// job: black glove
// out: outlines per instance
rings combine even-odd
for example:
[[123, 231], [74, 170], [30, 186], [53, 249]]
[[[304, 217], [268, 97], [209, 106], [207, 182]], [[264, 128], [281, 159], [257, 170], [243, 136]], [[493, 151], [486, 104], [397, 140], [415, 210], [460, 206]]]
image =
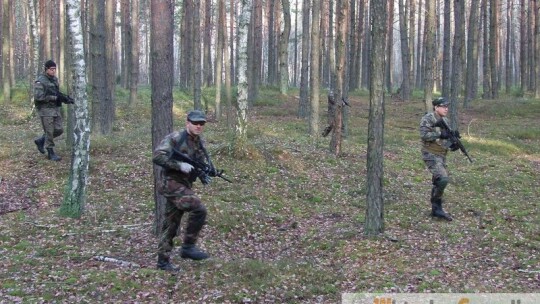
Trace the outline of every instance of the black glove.
[[459, 149], [459, 146], [455, 143], [454, 143], [449, 147], [451, 151], [455, 151]]
[[444, 129], [441, 130], [440, 138], [443, 139], [449, 139], [450, 137], [450, 132], [448, 130]]
[[74, 104], [74, 99], [69, 96], [64, 94], [60, 93], [57, 95], [57, 97], [60, 101], [61, 102], [67, 104]]
[[451, 131], [454, 137], [459, 138], [461, 138], [461, 136], [458, 130], [453, 130], [455, 131]]

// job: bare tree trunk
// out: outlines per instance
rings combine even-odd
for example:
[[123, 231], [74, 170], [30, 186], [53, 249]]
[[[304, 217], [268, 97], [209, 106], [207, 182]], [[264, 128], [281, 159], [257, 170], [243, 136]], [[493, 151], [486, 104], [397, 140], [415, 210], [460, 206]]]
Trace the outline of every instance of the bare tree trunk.
[[490, 0], [490, 32], [489, 30], [490, 36], [490, 55], [489, 59], [491, 72], [491, 86], [492, 92], [491, 94], [492, 98], [497, 99], [499, 96], [499, 69], [498, 65], [499, 53], [499, 36], [497, 28], [498, 23], [498, 19], [499, 0]]
[[99, 71], [106, 70], [106, 76], [107, 82], [106, 89], [107, 99], [102, 104], [103, 107], [101, 112], [102, 116], [102, 120], [100, 120], [102, 124], [100, 130], [104, 134], [111, 134], [113, 127], [115, 115], [115, 97], [116, 75], [116, 68], [115, 43], [115, 30], [116, 0], [106, 0], [106, 11], [105, 15], [106, 31], [106, 53], [106, 65], [101, 67]]
[[388, 1], [388, 11], [387, 34], [386, 49], [386, 53], [387, 59], [386, 57], [385, 72], [385, 78], [386, 90], [391, 93], [393, 89], [392, 77], [393, 47], [393, 34], [394, 12], [394, 0]]
[[[232, 84], [234, 75], [233, 66], [234, 65], [231, 61], [233, 57], [229, 53], [229, 46], [227, 45], [228, 37], [227, 33], [227, 29], [225, 27], [223, 34], [223, 40], [224, 46], [223, 44], [224, 51], [223, 55], [225, 63], [225, 85], [226, 99], [227, 127], [232, 125], [231, 113], [232, 107]], [[224, 21], [226, 18], [225, 6], [225, 2], [223, 2], [223, 6], [222, 11]], [[235, 9], [231, 8], [231, 18], [229, 19], [233, 19]], [[231, 45], [230, 50], [232, 53], [233, 49]]]
[[435, 26], [436, 16], [435, 4], [431, 1], [426, 1], [425, 31], [425, 47], [424, 80], [424, 108], [426, 113], [432, 110], [432, 104], [431, 104], [435, 79], [434, 72], [436, 61], [436, 24]]
[[192, 34], [193, 38], [193, 60], [192, 65], [193, 77], [193, 89], [194, 109], [202, 110], [201, 93], [201, 68], [202, 70], [201, 61], [201, 41], [200, 10], [200, 1], [194, 1], [195, 4], [193, 12], [193, 30]]
[[407, 26], [405, 7], [403, 0], [400, 0], [399, 5], [400, 34], [401, 49], [402, 59], [402, 74], [403, 76], [401, 86], [401, 97], [403, 101], [409, 101], [410, 97], [411, 87], [411, 77], [410, 73], [411, 67], [411, 60], [408, 34], [409, 30]]
[[300, 98], [299, 103], [298, 114], [297, 114], [299, 118], [307, 118], [309, 113], [309, 72], [308, 65], [309, 67], [310, 38], [309, 32], [310, 16], [310, 0], [304, 0], [302, 8], [302, 44], [301, 63]]
[[251, 11], [253, 7], [251, 0], [240, 0], [241, 4], [241, 12], [238, 23], [239, 29], [239, 42], [238, 49], [239, 53], [238, 68], [238, 98], [237, 121], [235, 132], [235, 151], [239, 154], [244, 154], [247, 147], [247, 131], [248, 91], [248, 83], [246, 77], [247, 55], [248, 57], [247, 46], [249, 20], [251, 19]]
[[[419, 0], [418, 9], [418, 21], [417, 28], [418, 40], [416, 54], [417, 52], [416, 71], [415, 88], [422, 88], [423, 86], [422, 79], [423, 73], [422, 68], [423, 70], [423, 57], [422, 46], [423, 48], [422, 41], [423, 41], [422, 37], [422, 27], [421, 29], [422, 22], [422, 18], [423, 6], [422, 8], [423, 1]], [[427, 0], [425, 1], [429, 1], [431, 0]]]
[[484, 33], [483, 34], [483, 93], [482, 98], [487, 99], [492, 98], [491, 79], [491, 71], [489, 62], [490, 60], [489, 33], [490, 27], [488, 27], [489, 22], [488, 15], [487, 0], [482, 0], [481, 7], [483, 22]]
[[232, 83], [236, 85], [236, 76], [235, 61], [234, 59], [236, 55], [235, 56], [234, 42], [235, 36], [234, 34], [236, 14], [236, 7], [235, 0], [230, 0], [230, 16], [229, 20], [230, 24], [229, 23], [230, 28], [229, 29], [230, 31], [229, 40], [230, 38], [229, 45], [230, 50], [229, 55], [230, 57], [228, 61], [230, 64], [230, 73], [231, 77], [230, 78]]
[[344, 94], [345, 80], [346, 47], [347, 33], [347, 21], [349, 17], [349, 0], [338, 0], [337, 5], [338, 14], [336, 28], [337, 35], [336, 40], [336, 74], [335, 99], [333, 115], [333, 129], [332, 138], [330, 144], [330, 150], [335, 156], [339, 156], [341, 153], [343, 119], [342, 112]]
[[448, 97], [450, 93], [451, 81], [451, 56], [451, 0], [444, 0], [444, 18], [443, 57], [442, 80], [442, 96]]
[[131, 105], [137, 102], [137, 95], [139, 80], [139, 55], [140, 51], [139, 34], [139, 0], [131, 0], [131, 18], [131, 34], [132, 38], [131, 45], [131, 60], [129, 64], [131, 68], [127, 69], [131, 72], [130, 81], [130, 93], [129, 104]]
[[367, 183], [368, 187], [366, 196], [367, 204], [364, 231], [366, 235], [371, 236], [379, 235], [384, 232], [384, 224], [383, 171], [384, 131], [384, 65], [385, 67], [384, 56], [378, 55], [385, 53], [387, 23], [387, 14], [386, 1], [382, 0], [372, 0], [370, 9], [371, 11], [371, 26], [372, 48], [370, 54], [371, 75], [370, 86], [370, 103], [368, 133], [367, 166]]
[[131, 58], [131, 54], [132, 46], [131, 48], [132, 38], [130, 8], [130, 0], [120, 0], [121, 22], [121, 59], [120, 63], [121, 67], [120, 80], [121, 86], [126, 89], [129, 88], [130, 83], [129, 79], [131, 75], [130, 70], [131, 66], [130, 62]]
[[526, 17], [526, 0], [521, 0], [520, 3], [520, 62], [520, 87], [522, 92], [525, 92], [526, 86], [527, 81], [528, 83], [527, 72], [527, 36]]
[[86, 65], [84, 59], [84, 51], [83, 30], [81, 24], [80, 0], [67, 0], [67, 9], [69, 36], [71, 48], [70, 52], [72, 57], [70, 61], [72, 65], [73, 82], [72, 87], [73, 89], [72, 94], [75, 101], [74, 110], [76, 113], [76, 120], [73, 135], [74, 141], [72, 147], [72, 152], [71, 169], [62, 204], [60, 208], [60, 214], [71, 217], [78, 218], [81, 216], [84, 210], [86, 199], [86, 189], [88, 176], [89, 160], [90, 134], [90, 124], [86, 88]]
[[10, 19], [11, 4], [12, 4], [11, 0], [3, 0], [2, 34], [2, 56], [3, 60], [2, 64], [3, 72], [3, 89], [4, 103], [11, 103], [11, 88], [12, 86], [10, 74], [11, 72], [11, 66], [12, 62], [10, 62], [9, 57], [11, 46], [12, 40], [10, 36]]
[[464, 30], [464, 19], [465, 9], [464, 0], [454, 0], [454, 38], [452, 54], [453, 59], [452, 62], [453, 69], [452, 70], [450, 97], [450, 124], [452, 129], [457, 129], [459, 120], [458, 117], [458, 99], [462, 88], [461, 73], [462, 75], [464, 38], [465, 31]]
[[290, 8], [290, 4], [289, 0], [282, 0], [283, 13], [284, 17], [284, 29], [281, 35], [280, 42], [280, 91], [282, 95], [287, 95], [288, 91], [289, 81], [289, 77], [288, 66], [289, 68], [288, 59], [288, 50], [290, 34], [291, 26]]
[[465, 87], [464, 106], [466, 109], [469, 105], [471, 100], [476, 98], [476, 92], [475, 88], [478, 84], [478, 32], [475, 28], [479, 28], [478, 15], [479, 0], [471, 0], [471, 6], [469, 18], [469, 27], [470, 29], [467, 41], [467, 63], [465, 77]]
[[[210, 86], [214, 83], [213, 72], [211, 53], [212, 27], [212, 22], [211, 24], [212, 16], [212, 12], [211, 8], [212, 4], [212, 0], [205, 0], [205, 4], [204, 33], [204, 41], [203, 43], [204, 47], [203, 51], [204, 57], [203, 61], [204, 65], [203, 67], [204, 81], [205, 86]], [[218, 23], [216, 27], [223, 27], [224, 23]]]
[[276, 49], [277, 51], [276, 42], [276, 36], [274, 31], [275, 23], [274, 24], [275, 18], [275, 10], [274, 8], [276, 4], [276, 0], [267, 0], [268, 6], [268, 39], [268, 60], [267, 64], [268, 68], [268, 79], [267, 81], [269, 85], [277, 85], [277, 69], [276, 65], [277, 61]]
[[536, 12], [535, 25], [536, 30], [534, 35], [536, 43], [535, 42], [536, 48], [536, 49], [534, 53], [536, 54], [536, 64], [534, 65], [536, 68], [536, 89], [535, 98], [540, 98], [540, 6], [538, 5], [538, 1], [534, 1], [534, 11]]
[[91, 56], [92, 73], [90, 76], [91, 81], [90, 82], [92, 97], [92, 113], [91, 117], [92, 121], [92, 128], [95, 133], [101, 134], [105, 134], [101, 120], [104, 119], [102, 111], [106, 107], [102, 104], [108, 102], [107, 89], [107, 70], [104, 68], [107, 66], [106, 55], [106, 51], [105, 0], [97, 0], [93, 2], [93, 10], [91, 13], [91, 22], [90, 26], [91, 30], [90, 44], [91, 48], [90, 52]]
[[[222, 116], [221, 106], [222, 76], [224, 41], [224, 33], [227, 29], [222, 26], [218, 26], [217, 29], [215, 53], [216, 58], [215, 61], [215, 84], [216, 88], [215, 107], [215, 111], [216, 119], [220, 119]], [[220, 25], [225, 24], [225, 19], [224, 12], [225, 14], [224, 1], [222, 0], [218, 0], [217, 5], [218, 24]]]
[[319, 72], [320, 64], [320, 39], [319, 35], [320, 27], [320, 10], [321, 4], [320, 0], [313, 0], [311, 35], [311, 50], [310, 83], [310, 119], [309, 130], [311, 137], [316, 138], [319, 134], [319, 100], [320, 78]]
[[294, 16], [295, 20], [294, 21], [295, 28], [294, 29], [294, 39], [293, 43], [294, 47], [293, 62], [293, 78], [292, 83], [294, 87], [298, 86], [297, 78], [298, 66], [298, 11], [298, 4], [300, 0], [295, 0], [295, 11]]
[[[174, 24], [173, 20], [174, 4], [174, 0], [151, 0], [151, 69], [151, 76], [152, 92], [151, 96], [152, 108], [152, 150], [154, 150], [163, 138], [168, 134], [172, 132], [173, 124], [173, 117], [172, 113], [173, 99], [172, 93], [173, 85], [173, 30]], [[160, 233], [165, 211], [165, 198], [158, 193], [159, 186], [161, 183], [161, 167], [153, 164], [154, 181], [155, 213], [155, 231], [157, 236]]]

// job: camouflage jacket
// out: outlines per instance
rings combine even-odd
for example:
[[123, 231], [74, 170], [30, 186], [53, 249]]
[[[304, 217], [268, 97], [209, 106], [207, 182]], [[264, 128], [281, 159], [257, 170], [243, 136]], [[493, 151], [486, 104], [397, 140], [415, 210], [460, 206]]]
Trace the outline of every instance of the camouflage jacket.
[[186, 130], [174, 132], [166, 136], [154, 150], [153, 158], [153, 162], [163, 168], [163, 174], [165, 179], [172, 179], [190, 188], [197, 177], [196, 175], [183, 173], [180, 169], [180, 162], [172, 159], [171, 158], [173, 148], [182, 153], [187, 154], [191, 159], [206, 163], [206, 156], [204, 148], [204, 140], [199, 136], [192, 136], [188, 134]]
[[[441, 131], [440, 127], [434, 127], [435, 124], [441, 117], [435, 113], [431, 112], [423, 116], [420, 122], [420, 135], [422, 143], [422, 147], [421, 150], [427, 152], [432, 153], [438, 155], [445, 156], [451, 144], [451, 142], [445, 139], [440, 139]], [[444, 119], [448, 124], [448, 120], [445, 118], [441, 118]]]
[[45, 74], [40, 74], [34, 83], [34, 101], [38, 109], [45, 108], [53, 108], [62, 106], [56, 102], [57, 98], [56, 94], [59, 90], [59, 85], [57, 77], [51, 77]]

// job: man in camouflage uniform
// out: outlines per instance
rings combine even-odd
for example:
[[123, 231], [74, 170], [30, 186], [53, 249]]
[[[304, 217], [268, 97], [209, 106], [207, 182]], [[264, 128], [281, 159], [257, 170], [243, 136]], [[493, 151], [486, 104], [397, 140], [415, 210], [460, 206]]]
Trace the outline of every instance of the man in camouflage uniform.
[[[206, 120], [205, 114], [197, 110], [188, 112], [185, 130], [174, 132], [166, 136], [154, 151], [153, 162], [163, 168], [162, 185], [161, 194], [167, 198], [165, 210], [165, 216], [161, 232], [161, 239], [158, 246], [158, 255], [157, 268], [169, 271], [179, 271], [170, 261], [170, 255], [173, 248], [173, 239], [177, 234], [183, 213], [189, 213], [181, 250], [181, 257], [196, 260], [205, 259], [209, 256], [195, 246], [198, 235], [204, 226], [207, 213], [206, 208], [192, 189], [192, 184], [197, 178], [194, 167], [188, 163], [171, 159], [173, 148], [194, 160], [211, 164], [205, 149], [203, 140], [201, 136]], [[200, 180], [206, 184], [209, 180]]]
[[441, 97], [432, 101], [433, 108], [433, 112], [425, 114], [422, 118], [420, 124], [420, 133], [422, 144], [421, 150], [423, 159], [432, 176], [432, 181], [433, 185], [431, 193], [432, 216], [452, 221], [452, 217], [443, 210], [442, 206], [443, 202], [442, 198], [445, 188], [449, 181], [449, 177], [446, 164], [446, 155], [449, 149], [453, 151], [459, 149], [449, 141], [450, 136], [450, 132], [455, 132], [454, 135], [459, 138], [460, 136], [458, 131], [450, 131], [439, 127], [437, 122], [442, 119], [449, 123], [445, 117], [448, 113], [448, 107], [449, 103], [446, 98]]
[[60, 136], [63, 132], [63, 119], [61, 113], [61, 103], [58, 98], [59, 86], [58, 79], [56, 76], [56, 65], [54, 61], [50, 60], [44, 64], [45, 72], [39, 75], [34, 84], [34, 99], [39, 117], [40, 117], [44, 133], [42, 136], [34, 140], [35, 143], [40, 153], [45, 154], [45, 148], [47, 151], [48, 159], [55, 161], [60, 161], [62, 158], [55, 154], [54, 149], [54, 138]]

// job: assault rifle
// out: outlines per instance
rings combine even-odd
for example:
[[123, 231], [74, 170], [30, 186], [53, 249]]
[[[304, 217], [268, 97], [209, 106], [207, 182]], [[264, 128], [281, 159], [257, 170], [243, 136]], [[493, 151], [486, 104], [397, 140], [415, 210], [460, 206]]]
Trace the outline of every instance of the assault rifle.
[[458, 149], [467, 157], [471, 164], [473, 161], [464, 147], [459, 138], [460, 137], [458, 132], [454, 130], [451, 130], [445, 120], [441, 118], [436, 122], [435, 126], [438, 127], [442, 128], [448, 131], [449, 136], [449, 140], [450, 140], [452, 144], [451, 148], [454, 151]]
[[179, 161], [188, 163], [194, 167], [195, 173], [199, 178], [204, 185], [208, 185], [210, 181], [209, 177], [219, 177], [232, 184], [232, 181], [227, 178], [223, 175], [224, 170], [217, 170], [209, 160], [209, 164], [199, 161], [193, 159], [186, 154], [179, 151], [173, 148], [171, 158], [172, 159]]
[[57, 93], [57, 102], [68, 104], [74, 104], [74, 99], [68, 95], [63, 93], [59, 91]]

